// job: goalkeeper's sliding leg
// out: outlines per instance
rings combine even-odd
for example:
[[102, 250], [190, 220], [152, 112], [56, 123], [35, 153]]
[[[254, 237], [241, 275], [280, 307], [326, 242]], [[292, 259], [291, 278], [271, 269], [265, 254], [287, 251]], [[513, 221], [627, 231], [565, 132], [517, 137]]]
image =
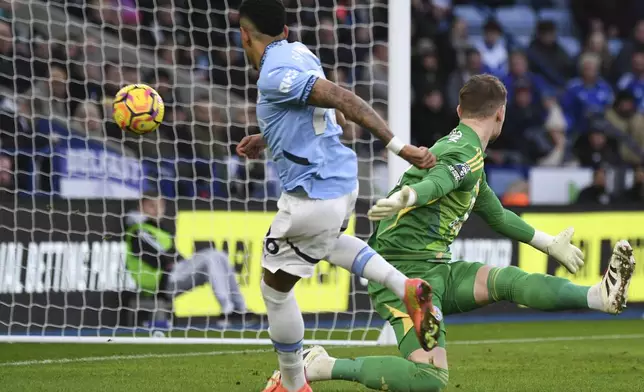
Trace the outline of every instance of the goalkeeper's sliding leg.
[[[606, 272], [600, 283], [589, 287], [576, 285], [565, 279], [542, 274], [530, 274], [515, 267], [493, 268], [480, 263], [458, 262], [449, 264], [405, 263], [393, 263], [408, 276], [424, 277], [434, 287], [434, 304], [447, 315], [469, 311], [491, 303], [505, 300], [544, 311], [591, 309], [612, 314], [619, 314], [626, 305], [628, 291], [635, 264], [631, 246], [625, 241], [619, 241], [615, 246]], [[308, 381], [341, 380], [356, 382], [375, 390], [386, 390], [391, 392], [414, 391], [440, 391], [448, 384], [447, 353], [445, 349], [445, 330], [441, 321], [438, 346], [428, 352], [423, 350], [411, 328], [411, 320], [404, 312], [404, 308], [386, 288], [377, 284], [370, 284], [369, 292], [378, 313], [390, 322], [395, 332], [402, 357], [388, 356], [378, 356], [349, 359], [332, 358], [322, 347], [317, 346], [304, 351], [304, 363]], [[276, 371], [272, 378], [273, 382], [281, 376]]]

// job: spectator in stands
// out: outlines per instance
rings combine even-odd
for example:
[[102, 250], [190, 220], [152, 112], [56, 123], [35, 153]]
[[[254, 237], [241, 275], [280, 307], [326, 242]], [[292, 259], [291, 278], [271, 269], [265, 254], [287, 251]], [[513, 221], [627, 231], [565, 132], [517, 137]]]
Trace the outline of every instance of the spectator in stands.
[[644, 45], [641, 49], [637, 49], [633, 54], [630, 71], [620, 77], [617, 83], [617, 90], [626, 90], [633, 94], [636, 101], [636, 107], [640, 110], [644, 110]]
[[533, 95], [533, 101], [536, 102], [543, 100], [545, 95], [550, 95], [549, 91], [550, 87], [546, 82], [543, 77], [530, 71], [528, 67], [528, 61], [524, 52], [520, 51], [513, 51], [510, 56], [509, 72], [502, 80], [506, 87], [508, 92], [508, 101], [512, 100], [515, 87], [515, 82], [520, 79], [524, 79], [529, 81]]
[[223, 117], [223, 113], [213, 105], [208, 95], [204, 95], [197, 98], [194, 104], [193, 109], [194, 118], [192, 124], [192, 131], [194, 135], [196, 153], [203, 158], [210, 161], [223, 160], [229, 154], [229, 141], [228, 134]]
[[32, 94], [36, 98], [35, 103], [38, 113], [46, 118], [53, 119], [60, 121], [66, 121], [70, 113], [70, 108], [72, 101], [68, 95], [68, 84], [69, 80], [66, 66], [56, 63], [50, 64], [49, 71], [49, 77], [47, 81], [41, 81], [36, 83]]
[[[172, 297], [204, 284], [209, 283], [221, 307], [222, 315], [221, 322], [228, 322], [237, 317], [243, 317], [247, 312], [246, 303], [239, 289], [234, 270], [230, 267], [228, 255], [214, 249], [197, 250], [190, 258], [184, 258], [176, 249], [173, 235], [162, 227], [162, 221], [165, 217], [165, 202], [155, 191], [148, 191], [140, 200], [138, 208], [128, 213], [125, 218], [125, 240], [128, 248], [127, 263], [128, 271], [141, 290]], [[248, 313], [245, 322], [258, 322], [257, 318]]]
[[588, 122], [589, 126], [588, 132], [580, 136], [575, 143], [575, 150], [576, 154], [579, 159], [579, 163], [582, 167], [615, 166], [620, 165], [622, 161], [618, 151], [617, 140], [607, 134], [611, 124], [600, 114], [593, 114]]
[[79, 133], [103, 140], [105, 136], [103, 128], [103, 123], [100, 108], [95, 104], [89, 101], [85, 101], [78, 106], [72, 117], [71, 125], [71, 129]]
[[454, 18], [452, 22], [451, 27], [448, 31], [437, 36], [435, 40], [438, 57], [441, 61], [441, 66], [448, 74], [454, 70], [464, 67], [466, 62], [467, 50], [471, 48], [470, 37], [468, 34], [467, 24], [464, 19]]
[[537, 156], [543, 155], [543, 150], [549, 149], [550, 145], [546, 140], [547, 136], [544, 124], [547, 113], [542, 101], [534, 99], [534, 87], [528, 78], [520, 78], [513, 83], [512, 99], [508, 104], [504, 126], [504, 130], [496, 141], [488, 147], [488, 157], [495, 164], [521, 164], [530, 162]]
[[173, 105], [175, 101], [175, 95], [173, 79], [171, 72], [167, 69], [163, 68], [161, 68], [154, 70], [150, 71], [146, 78], [145, 78], [148, 82], [159, 94], [167, 105]]
[[431, 147], [437, 140], [444, 136], [458, 124], [458, 119], [455, 111], [451, 111], [446, 107], [444, 98], [440, 89], [436, 86], [431, 86], [420, 97], [412, 109], [412, 129], [411, 136], [415, 145]]
[[445, 79], [442, 76], [440, 72], [439, 59], [437, 55], [435, 45], [429, 40], [422, 40], [425, 42], [420, 42], [417, 50], [418, 52], [416, 57], [412, 58], [412, 86], [417, 89], [419, 94], [423, 93], [427, 86], [439, 85], [442, 87]]
[[13, 192], [15, 189], [15, 185], [13, 169], [13, 162], [10, 156], [0, 154], [0, 195]]
[[466, 60], [464, 65], [454, 70], [449, 76], [447, 83], [446, 92], [447, 106], [450, 111], [455, 112], [459, 101], [459, 94], [460, 90], [471, 76], [489, 72], [489, 69], [483, 64], [481, 56], [478, 50], [473, 48], [469, 48], [466, 53]]
[[382, 44], [376, 44], [373, 48], [371, 56], [366, 60], [369, 67], [365, 76], [365, 82], [371, 85], [371, 94], [374, 99], [387, 100], [388, 89], [387, 85], [388, 81], [388, 49], [386, 45]]
[[49, 146], [49, 141], [46, 136], [34, 132], [34, 123], [32, 111], [32, 101], [22, 94], [16, 98], [16, 112], [5, 112], [0, 115], [0, 147], [7, 149], [19, 149], [24, 150], [32, 154], [36, 150]]
[[4, 21], [0, 21], [0, 85], [12, 92], [23, 92], [28, 89], [31, 84], [31, 67], [28, 61], [22, 56], [15, 56], [14, 40], [11, 25]]
[[599, 76], [601, 61], [597, 54], [587, 53], [580, 57], [579, 63], [580, 77], [573, 79], [568, 83], [567, 88], [561, 100], [561, 106], [564, 111], [570, 132], [583, 132], [587, 130], [587, 118], [592, 113], [604, 113], [607, 108], [613, 103], [614, 98], [611, 86]]
[[635, 99], [631, 91], [624, 90], [617, 93], [614, 105], [606, 114], [606, 119], [616, 131], [620, 146], [619, 151], [622, 160], [628, 164], [634, 165], [638, 165], [642, 163], [644, 159], [643, 153], [644, 149], [644, 115], [637, 112], [636, 107]]
[[622, 75], [628, 72], [632, 62], [633, 55], [636, 51], [644, 49], [644, 20], [640, 20], [636, 24], [634, 29], [632, 38], [625, 41], [620, 52], [614, 61], [611, 74], [612, 76], [612, 80], [617, 80]]
[[640, 203], [640, 204], [644, 202], [644, 166], [639, 166], [635, 168], [634, 173], [633, 183], [632, 187], [624, 192], [619, 200], [624, 203]]
[[593, 181], [591, 185], [581, 191], [576, 202], [577, 204], [586, 205], [606, 205], [612, 203], [613, 197], [607, 192], [606, 177], [606, 171], [602, 166], [595, 169], [593, 176]]
[[[103, 72], [102, 65], [104, 61], [103, 52], [98, 43], [89, 36], [83, 44], [83, 48], [73, 60], [72, 67], [72, 75], [69, 88], [71, 96], [76, 97], [78, 102], [89, 100], [96, 102], [101, 102], [103, 98]], [[72, 104], [70, 109], [73, 114], [76, 110], [76, 104]]]
[[555, 23], [549, 20], [541, 20], [537, 25], [535, 38], [531, 43], [528, 50], [530, 58], [530, 68], [538, 71], [546, 76], [551, 83], [563, 85], [565, 80], [570, 77], [575, 73], [575, 66], [573, 61], [568, 54], [557, 41], [557, 33]]
[[476, 47], [481, 54], [483, 63], [487, 66], [494, 75], [501, 77], [507, 73], [508, 65], [508, 51], [506, 47], [506, 43], [502, 35], [502, 29], [499, 23], [494, 19], [490, 19], [484, 25], [483, 34], [483, 40], [475, 43]]
[[595, 31], [588, 37], [583, 53], [593, 53], [597, 55], [600, 59], [601, 63], [600, 70], [601, 68], [601, 74], [605, 77], [609, 77], [612, 63], [612, 56], [609, 49], [607, 40], [605, 35], [603, 31]]

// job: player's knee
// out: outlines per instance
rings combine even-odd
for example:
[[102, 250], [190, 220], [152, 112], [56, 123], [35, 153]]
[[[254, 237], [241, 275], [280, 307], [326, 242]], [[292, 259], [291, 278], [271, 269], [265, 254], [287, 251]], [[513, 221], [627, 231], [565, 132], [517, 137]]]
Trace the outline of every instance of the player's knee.
[[489, 274], [492, 269], [489, 265], [484, 265], [478, 269], [475, 277], [474, 288], [474, 299], [477, 304], [482, 305], [488, 304], [491, 300], [489, 292], [488, 283]]
[[448, 368], [448, 364], [446, 350], [441, 347], [436, 347], [428, 352], [422, 349], [416, 350], [409, 355], [407, 359], [412, 362], [420, 364], [427, 364], [432, 365], [437, 368], [447, 370]]
[[263, 280], [262, 280], [260, 284], [260, 289], [263, 298], [267, 307], [278, 306], [283, 303], [289, 300], [290, 296], [294, 294], [290, 291], [284, 292], [272, 287]]

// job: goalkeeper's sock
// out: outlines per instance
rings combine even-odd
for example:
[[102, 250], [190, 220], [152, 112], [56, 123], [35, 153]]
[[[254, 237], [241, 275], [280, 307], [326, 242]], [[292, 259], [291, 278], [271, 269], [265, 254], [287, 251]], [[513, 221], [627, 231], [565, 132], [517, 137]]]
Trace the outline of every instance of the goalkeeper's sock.
[[590, 287], [576, 285], [566, 279], [537, 273], [530, 274], [514, 266], [502, 268], [493, 268], [489, 274], [487, 284], [490, 298], [496, 301], [505, 300], [539, 310], [548, 311], [579, 309], [588, 309], [590, 295], [589, 291]]
[[278, 355], [279, 365], [282, 376], [282, 385], [288, 391], [299, 391], [306, 383], [302, 352], [302, 342], [304, 335], [304, 321], [292, 291], [288, 293], [284, 293], [271, 288], [262, 281], [260, 285], [263, 298], [266, 306], [269, 326], [269, 334]]
[[[400, 357], [390, 356], [374, 356], [372, 357], [362, 357], [354, 359], [335, 359], [329, 358], [333, 363], [331, 373], [331, 379], [357, 382], [371, 389], [394, 392], [421, 391], [431, 392], [443, 389], [448, 384], [448, 370], [439, 368], [432, 365], [415, 363]], [[316, 381], [311, 376], [309, 381]]]
[[386, 261], [383, 257], [378, 254], [365, 242], [355, 237], [347, 235], [341, 235], [336, 242], [334, 250], [332, 251], [328, 261], [333, 264], [344, 268], [361, 277], [365, 278], [370, 281], [376, 282], [386, 287], [396, 294], [399, 298], [403, 299], [405, 292], [405, 284], [407, 277]]

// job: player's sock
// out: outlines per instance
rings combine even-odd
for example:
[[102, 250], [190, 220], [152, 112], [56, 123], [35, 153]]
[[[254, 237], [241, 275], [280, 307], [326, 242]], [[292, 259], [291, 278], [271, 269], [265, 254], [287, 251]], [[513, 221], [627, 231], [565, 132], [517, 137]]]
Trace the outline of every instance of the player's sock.
[[526, 306], [536, 310], [551, 311], [573, 309], [589, 309], [589, 287], [576, 285], [565, 279], [536, 273], [530, 274], [514, 266], [504, 268], [493, 268], [490, 272], [487, 283], [490, 296], [495, 301], [505, 300]]
[[354, 359], [335, 359], [331, 372], [331, 379], [357, 382], [371, 389], [388, 391], [392, 392], [423, 391], [429, 392], [439, 391], [448, 384], [448, 370], [439, 368], [432, 365], [415, 363], [400, 357], [390, 356], [374, 356], [372, 357], [362, 357]]
[[304, 335], [304, 321], [292, 291], [288, 293], [280, 292], [268, 286], [262, 281], [260, 285], [262, 294], [266, 305], [269, 327], [269, 334], [278, 355], [283, 387], [290, 391], [297, 391], [306, 385], [302, 353], [302, 342]]
[[400, 298], [404, 298], [406, 276], [396, 269], [377, 253], [365, 242], [357, 238], [347, 235], [341, 235], [337, 240], [336, 245], [329, 258], [329, 262], [344, 268], [359, 276], [378, 283], [388, 288], [392, 291]]

